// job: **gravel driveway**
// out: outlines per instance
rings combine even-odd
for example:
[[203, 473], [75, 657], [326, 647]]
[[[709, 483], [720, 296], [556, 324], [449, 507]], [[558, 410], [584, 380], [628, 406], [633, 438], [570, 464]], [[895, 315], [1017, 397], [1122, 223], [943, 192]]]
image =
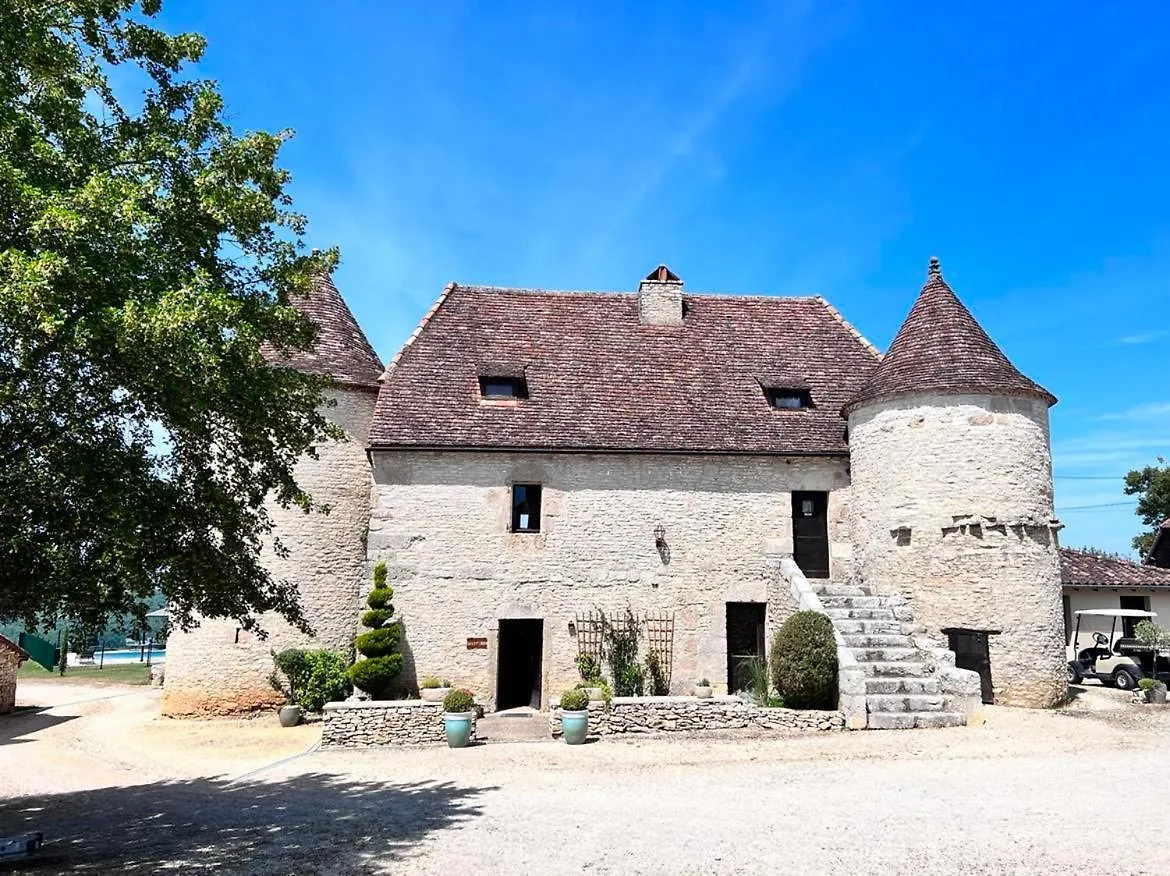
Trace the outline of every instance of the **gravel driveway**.
[[63, 706], [0, 720], [0, 835], [34, 829], [47, 835], [42, 861], [21, 865], [33, 872], [379, 873], [755, 873], [915, 873], [1170, 872], [1167, 844], [1148, 841], [1170, 829], [1168, 810], [1137, 798], [1103, 821], [1093, 820], [1125, 793], [1170, 785], [1170, 711], [1129, 705], [1118, 692], [1086, 687], [1070, 707], [1053, 713], [992, 708], [985, 728], [849, 733], [781, 739], [654, 738], [607, 740], [575, 748], [552, 742], [488, 745], [460, 751], [437, 749], [306, 753], [318, 735], [312, 726], [282, 732], [271, 715], [257, 721], [173, 721], [157, 717], [157, 691], [115, 688], [70, 691], [68, 702], [49, 684], [21, 686], [22, 697]]

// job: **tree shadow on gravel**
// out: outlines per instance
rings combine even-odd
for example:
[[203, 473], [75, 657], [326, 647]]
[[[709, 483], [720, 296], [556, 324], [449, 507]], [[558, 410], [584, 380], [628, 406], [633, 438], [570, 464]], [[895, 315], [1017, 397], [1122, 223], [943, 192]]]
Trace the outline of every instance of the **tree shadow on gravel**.
[[481, 814], [475, 798], [495, 788], [467, 788], [448, 783], [359, 782], [324, 774], [308, 774], [277, 782], [199, 779], [0, 800], [0, 836], [43, 831], [44, 850], [32, 859], [0, 865], [0, 872], [78, 872], [144, 874], [170, 869], [180, 872], [215, 871], [233, 873], [374, 873], [407, 856], [424, 838]]
[[35, 707], [20, 706], [16, 708], [12, 713], [0, 716], [0, 745], [28, 742], [32, 741], [32, 735], [40, 731], [74, 719], [72, 715], [60, 716], [47, 714], [48, 710]]

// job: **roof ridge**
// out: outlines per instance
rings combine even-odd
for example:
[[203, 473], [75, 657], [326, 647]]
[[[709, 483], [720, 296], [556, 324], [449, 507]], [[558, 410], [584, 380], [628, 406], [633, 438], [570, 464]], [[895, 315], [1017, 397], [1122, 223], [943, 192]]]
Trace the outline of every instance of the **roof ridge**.
[[[637, 290], [593, 290], [547, 289], [535, 287], [516, 287], [474, 284], [452, 283], [455, 287], [463, 290], [496, 293], [539, 294], [571, 296], [623, 297], [632, 297], [638, 294]], [[697, 291], [684, 293], [684, 297], [691, 299], [704, 299], [762, 301], [825, 301], [821, 295], [791, 295], [759, 293], [746, 294]]]
[[838, 309], [831, 304], [822, 296], [814, 296], [844, 328], [875, 355], [880, 361], [883, 357], [881, 351], [860, 332], [852, 323], [845, 319]]
[[398, 365], [406, 351], [417, 339], [453, 290], [457, 288], [464, 288], [453, 282], [449, 282], [429, 309], [423, 316], [411, 334], [399, 349], [397, 353], [387, 365], [377, 380], [384, 383]]

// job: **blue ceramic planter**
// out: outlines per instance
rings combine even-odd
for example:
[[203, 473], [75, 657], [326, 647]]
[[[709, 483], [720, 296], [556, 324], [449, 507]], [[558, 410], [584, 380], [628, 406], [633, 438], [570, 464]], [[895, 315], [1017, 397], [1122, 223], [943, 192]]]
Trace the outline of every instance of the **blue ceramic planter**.
[[467, 747], [470, 743], [472, 727], [473, 713], [444, 713], [444, 720], [445, 732], [449, 748], [456, 748]]
[[588, 725], [589, 711], [561, 711], [561, 721], [564, 741], [569, 744], [583, 744], [586, 740], [588, 733]]

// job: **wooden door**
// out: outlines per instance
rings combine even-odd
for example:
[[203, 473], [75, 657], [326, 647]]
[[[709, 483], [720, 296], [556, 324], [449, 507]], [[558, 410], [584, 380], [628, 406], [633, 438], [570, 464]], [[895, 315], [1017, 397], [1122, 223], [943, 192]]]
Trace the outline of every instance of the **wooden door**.
[[827, 529], [827, 510], [828, 494], [824, 492], [792, 492], [792, 513], [794, 560], [808, 578], [829, 578], [829, 549]]
[[728, 666], [728, 692], [733, 693], [749, 687], [749, 667], [752, 662], [765, 658], [765, 625], [766, 603], [726, 603], [727, 658]]

